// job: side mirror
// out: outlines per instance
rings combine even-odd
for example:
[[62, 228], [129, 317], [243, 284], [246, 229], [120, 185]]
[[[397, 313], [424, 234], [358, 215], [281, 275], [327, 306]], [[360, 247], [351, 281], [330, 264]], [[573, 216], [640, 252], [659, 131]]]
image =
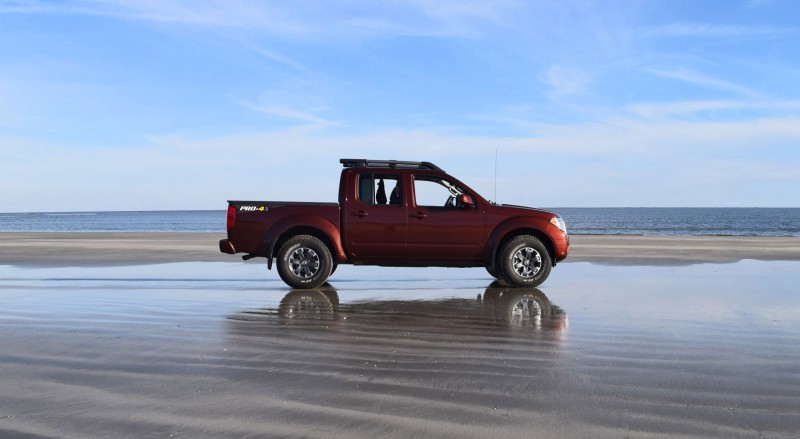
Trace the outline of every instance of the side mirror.
[[460, 207], [465, 208], [471, 208], [469, 209], [475, 208], [475, 202], [473, 197], [467, 194], [461, 194], [458, 198], [458, 203]]

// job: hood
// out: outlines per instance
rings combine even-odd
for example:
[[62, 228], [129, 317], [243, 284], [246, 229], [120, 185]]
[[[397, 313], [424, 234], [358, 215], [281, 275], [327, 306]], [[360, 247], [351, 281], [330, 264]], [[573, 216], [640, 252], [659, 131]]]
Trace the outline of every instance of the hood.
[[529, 214], [532, 213], [536, 213], [548, 216], [555, 216], [560, 217], [560, 215], [554, 212], [542, 209], [535, 208], [526, 206], [513, 205], [507, 204], [498, 204], [494, 207], [510, 210], [520, 211], [520, 213], [524, 212]]

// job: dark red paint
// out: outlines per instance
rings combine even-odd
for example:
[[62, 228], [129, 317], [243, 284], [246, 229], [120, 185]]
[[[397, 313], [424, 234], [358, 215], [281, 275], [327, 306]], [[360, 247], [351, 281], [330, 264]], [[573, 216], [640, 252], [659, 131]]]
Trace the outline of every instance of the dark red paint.
[[[534, 235], [544, 243], [554, 264], [566, 258], [569, 250], [569, 235], [558, 227], [558, 214], [532, 208], [492, 204], [466, 185], [437, 168], [431, 169], [352, 166], [344, 168], [341, 175], [338, 204], [265, 201], [229, 201], [227, 222], [228, 239], [220, 241], [220, 250], [226, 253], [244, 253], [251, 257], [267, 257], [270, 269], [278, 247], [287, 239], [298, 234], [311, 234], [319, 237], [327, 244], [336, 263], [362, 265], [475, 267], [493, 265], [500, 245], [508, 238], [520, 234]], [[361, 173], [378, 173], [398, 176], [401, 187], [401, 203], [397, 205], [367, 203], [359, 199], [357, 177]], [[428, 207], [415, 205], [414, 178], [443, 178], [463, 189], [464, 194], [457, 197], [459, 207]]]

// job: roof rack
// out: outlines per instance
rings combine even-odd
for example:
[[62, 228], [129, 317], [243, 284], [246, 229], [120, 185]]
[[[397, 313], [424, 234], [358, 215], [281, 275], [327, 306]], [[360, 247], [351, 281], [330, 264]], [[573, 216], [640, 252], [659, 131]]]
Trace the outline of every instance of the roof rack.
[[443, 173], [446, 172], [434, 164], [430, 162], [399, 161], [395, 160], [379, 160], [357, 159], [344, 159], [344, 158], [339, 161], [345, 167], [357, 167], [380, 168], [403, 169], [425, 169], [438, 171]]

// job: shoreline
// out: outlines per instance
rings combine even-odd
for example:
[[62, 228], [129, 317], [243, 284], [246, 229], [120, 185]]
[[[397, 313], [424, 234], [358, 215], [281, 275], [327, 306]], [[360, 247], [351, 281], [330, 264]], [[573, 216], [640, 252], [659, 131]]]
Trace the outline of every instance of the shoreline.
[[[218, 251], [218, 241], [226, 237], [225, 233], [191, 232], [0, 232], [0, 265], [45, 266], [110, 266], [143, 265], [178, 262], [240, 262], [239, 256], [224, 254]], [[584, 262], [620, 265], [684, 265], [702, 263], [722, 263], [735, 262], [743, 259], [800, 261], [800, 237], [649, 235], [571, 235], [570, 255], [561, 263]]]

